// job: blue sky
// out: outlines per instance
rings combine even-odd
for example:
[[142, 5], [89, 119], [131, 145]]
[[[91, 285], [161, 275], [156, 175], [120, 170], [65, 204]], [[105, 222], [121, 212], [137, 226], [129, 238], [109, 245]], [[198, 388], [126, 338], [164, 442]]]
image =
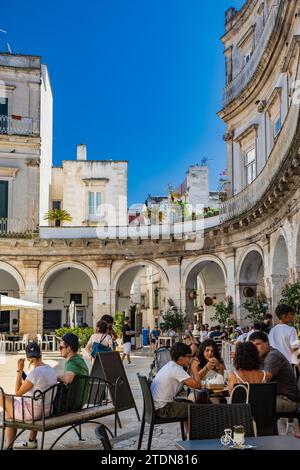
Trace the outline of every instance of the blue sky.
[[76, 143], [86, 143], [89, 159], [129, 160], [129, 204], [143, 202], [149, 193], [157, 195], [166, 193], [169, 181], [176, 187], [184, 180], [187, 166], [201, 162], [204, 157], [209, 159], [211, 189], [217, 189], [219, 174], [226, 166], [226, 152], [222, 136], [225, 128], [215, 113], [220, 109], [225, 70], [222, 44], [220, 38], [224, 31], [224, 12], [230, 5], [240, 9], [245, 0], [220, 0], [208, 2], [201, 0], [93, 0], [65, 2], [54, 0], [49, 2], [14, 0], [14, 6], [1, 7], [0, 28], [9, 31], [0, 37], [8, 40], [14, 53], [41, 55], [49, 68], [54, 97], [54, 131], [53, 160], [56, 165], [63, 159], [76, 159]]

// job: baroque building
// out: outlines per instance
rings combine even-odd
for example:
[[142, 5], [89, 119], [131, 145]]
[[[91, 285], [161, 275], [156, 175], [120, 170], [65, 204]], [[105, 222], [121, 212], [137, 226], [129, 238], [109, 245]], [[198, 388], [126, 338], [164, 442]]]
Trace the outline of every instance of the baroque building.
[[[217, 301], [232, 297], [236, 321], [244, 323], [245, 315], [242, 305], [249, 291], [265, 296], [272, 314], [279, 299], [283, 285], [300, 279], [300, 220], [299, 209], [300, 153], [299, 88], [300, 0], [248, 0], [239, 11], [231, 9], [226, 12], [225, 34], [222, 38], [225, 50], [226, 80], [222, 109], [218, 114], [228, 127], [224, 137], [227, 147], [228, 177], [231, 186], [229, 198], [221, 204], [220, 216], [180, 224], [143, 226], [101, 224], [101, 220], [91, 220], [98, 202], [107, 197], [105, 192], [111, 178], [115, 181], [115, 194], [127, 194], [127, 168], [123, 162], [110, 163], [106, 171], [101, 163], [94, 165], [82, 157], [71, 163], [63, 162], [62, 168], [51, 170], [53, 184], [49, 183], [48, 207], [57, 201], [74, 213], [75, 221], [61, 227], [49, 226], [40, 220], [39, 235], [16, 235], [4, 230], [0, 239], [0, 291], [43, 303], [44, 313], [20, 312], [20, 331], [32, 333], [53, 328], [66, 322], [70, 300], [75, 300], [84, 322], [95, 323], [102, 314], [127, 309], [132, 301], [144, 312], [142, 323], [146, 326], [154, 323], [153, 309], [159, 302], [159, 310], [167, 307], [169, 300], [186, 313], [188, 322], [201, 315], [201, 320], [209, 322]], [[40, 142], [36, 136], [23, 137], [16, 129], [12, 135], [5, 127], [1, 132], [0, 153], [1, 181], [16, 177], [3, 168], [15, 168], [29, 150], [38, 155]], [[15, 163], [3, 159], [10, 155], [11, 141], [22, 142], [24, 149]], [[66, 186], [69, 178], [73, 178], [78, 168], [82, 194], [77, 202], [77, 181], [74, 187], [74, 196]], [[13, 76], [4, 79], [6, 94], [14, 87]], [[85, 149], [81, 147], [78, 155], [85, 155]], [[30, 175], [40, 172], [30, 167]], [[6, 66], [2, 64], [1, 79]], [[12, 216], [8, 213], [7, 224]], [[21, 169], [14, 174], [21, 175]]]

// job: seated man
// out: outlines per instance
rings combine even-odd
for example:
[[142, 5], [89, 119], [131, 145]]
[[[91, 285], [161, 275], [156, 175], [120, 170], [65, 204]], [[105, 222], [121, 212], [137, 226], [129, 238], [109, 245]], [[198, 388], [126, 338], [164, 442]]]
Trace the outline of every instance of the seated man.
[[256, 347], [259, 353], [261, 364], [260, 368], [266, 372], [267, 381], [272, 381], [277, 382], [277, 404], [276, 408], [277, 412], [292, 412], [296, 411], [298, 403], [300, 399], [299, 393], [293, 369], [291, 365], [281, 352], [271, 347], [270, 348], [268, 335], [262, 331], [256, 331], [250, 335], [249, 339]]
[[181, 391], [184, 383], [190, 388], [201, 389], [201, 381], [196, 367], [191, 369], [192, 376], [187, 373], [185, 369], [189, 369], [192, 358], [191, 348], [187, 345], [183, 343], [177, 342], [172, 347], [170, 352], [172, 360], [160, 369], [155, 377], [151, 386], [151, 392], [153, 397], [156, 414], [162, 418], [184, 418], [187, 427], [188, 409], [190, 403], [186, 402], [178, 402], [174, 401], [175, 397]]
[[[72, 383], [76, 376], [89, 376], [89, 371], [85, 361], [78, 353], [79, 347], [79, 338], [74, 334], [68, 331], [62, 338], [60, 345], [61, 356], [67, 360], [64, 367], [64, 374], [58, 376], [58, 381], [68, 385]], [[76, 381], [74, 392], [73, 389], [70, 398], [68, 401], [68, 409], [73, 410], [81, 408], [84, 403], [88, 390], [84, 381], [82, 380]], [[63, 396], [63, 400], [67, 399]]]

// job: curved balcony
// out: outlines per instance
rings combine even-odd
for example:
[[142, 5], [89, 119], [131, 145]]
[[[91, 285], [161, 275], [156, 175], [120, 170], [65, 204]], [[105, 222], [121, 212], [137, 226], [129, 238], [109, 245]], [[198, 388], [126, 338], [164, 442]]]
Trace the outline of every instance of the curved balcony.
[[267, 45], [272, 35], [278, 17], [280, 4], [281, 4], [282, 0], [278, 0], [277, 4], [272, 6], [266, 23], [261, 35], [256, 44], [252, 55], [249, 61], [233, 79], [230, 83], [228, 83], [224, 89], [223, 98], [223, 106], [226, 106], [241, 94], [253, 77], [265, 52]]
[[264, 167], [254, 181], [242, 191], [235, 196], [222, 203], [220, 214], [220, 222], [223, 223], [227, 221], [238, 217], [250, 210], [261, 200], [271, 185], [286, 158], [288, 157], [293, 141], [296, 135], [299, 121], [299, 114], [300, 106], [297, 104], [292, 104], [276, 142], [270, 155]]

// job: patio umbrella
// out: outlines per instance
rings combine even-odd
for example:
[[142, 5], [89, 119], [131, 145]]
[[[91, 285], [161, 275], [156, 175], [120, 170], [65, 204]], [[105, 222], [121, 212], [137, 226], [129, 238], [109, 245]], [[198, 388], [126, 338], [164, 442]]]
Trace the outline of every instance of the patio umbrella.
[[38, 303], [31, 302], [16, 298], [0, 295], [0, 311], [6, 311], [17, 310], [26, 309], [41, 310], [43, 309], [43, 305]]

